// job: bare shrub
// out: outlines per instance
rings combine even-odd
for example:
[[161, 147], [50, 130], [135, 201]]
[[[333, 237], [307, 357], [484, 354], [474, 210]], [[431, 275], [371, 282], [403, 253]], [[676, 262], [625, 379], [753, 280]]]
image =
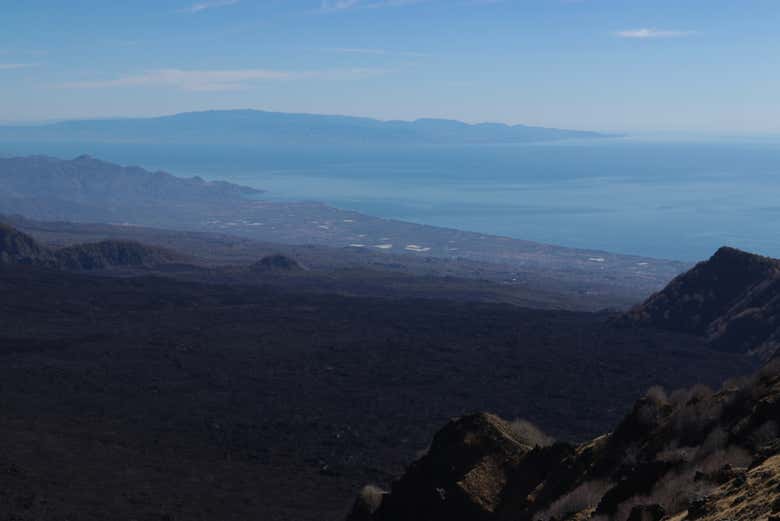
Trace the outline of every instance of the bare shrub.
[[663, 402], [657, 402], [655, 399], [647, 397], [647, 398], [638, 402], [635, 411], [635, 419], [643, 426], [649, 428], [655, 428], [661, 420], [665, 414], [663, 410], [665, 403]]
[[552, 445], [555, 441], [554, 439], [546, 434], [534, 424], [526, 420], [517, 419], [510, 424], [510, 428], [513, 435], [517, 440], [532, 447], [544, 447]]
[[644, 504], [659, 504], [668, 514], [673, 515], [686, 509], [692, 500], [706, 495], [714, 489], [713, 485], [703, 481], [695, 481], [694, 477], [696, 473], [696, 469], [689, 469], [682, 472], [671, 472], [658, 481], [649, 496], [640, 499]]
[[751, 378], [744, 376], [738, 377], [733, 377], [726, 380], [721, 387], [721, 391], [730, 391], [732, 392], [742, 388], [747, 387], [751, 382]]
[[656, 456], [656, 460], [664, 462], [688, 462], [692, 460], [697, 449], [693, 447], [677, 447], [673, 448], [668, 448], [660, 452]]
[[640, 460], [641, 452], [640, 447], [635, 444], [631, 444], [630, 446], [626, 448], [623, 454], [623, 463], [628, 466], [632, 467], [638, 464]]
[[752, 443], [754, 447], [760, 447], [775, 440], [780, 433], [777, 423], [771, 420], [766, 422], [752, 432], [749, 437], [750, 442]]
[[752, 461], [752, 457], [749, 452], [742, 448], [737, 446], [732, 446], [719, 450], [715, 451], [707, 455], [697, 462], [694, 470], [709, 474], [713, 473], [728, 465], [734, 468], [747, 467]]
[[707, 386], [695, 386], [688, 391], [687, 400], [675, 410], [673, 418], [675, 429], [683, 442], [691, 444], [699, 444], [703, 440], [697, 439], [689, 439], [703, 437], [719, 421], [723, 414], [724, 409], [721, 401], [712, 399], [714, 393]]
[[729, 437], [728, 433], [722, 427], [717, 427], [710, 432], [705, 440], [699, 447], [696, 454], [698, 458], [705, 457], [710, 454], [720, 451], [726, 447]]
[[657, 503], [651, 497], [642, 495], [643, 496], [635, 496], [620, 504], [616, 513], [612, 516], [612, 520], [617, 521], [626, 521], [630, 516], [632, 509], [637, 506]]
[[417, 450], [415, 453], [415, 459], [420, 459], [427, 455], [430, 451], [431, 447], [430, 443], [429, 445], [422, 449]]
[[669, 396], [669, 401], [673, 408], [677, 409], [685, 405], [689, 398], [690, 394], [688, 389], [675, 389]]
[[659, 404], [665, 404], [669, 402], [665, 389], [661, 386], [654, 386], [649, 388], [645, 395], [649, 399]]
[[696, 403], [711, 398], [714, 394], [713, 390], [707, 386], [702, 384], [698, 384], [688, 389], [680, 389], [673, 391], [669, 397], [669, 402], [675, 409], [695, 404]]
[[709, 387], [705, 385], [701, 384], [697, 384], [692, 387], [689, 392], [689, 398], [688, 403], [694, 402], [698, 402], [702, 401], [707, 400], [713, 397], [714, 391]]
[[374, 485], [367, 485], [360, 491], [355, 509], [365, 513], [372, 514], [376, 512], [381, 505], [386, 492], [380, 488]]
[[590, 481], [583, 483], [565, 495], [560, 497], [555, 501], [545, 510], [539, 513], [534, 516], [534, 521], [545, 521], [551, 519], [564, 519], [572, 514], [588, 510], [595, 509], [603, 496], [612, 486], [609, 481]]
[[775, 358], [766, 364], [758, 371], [757, 376], [758, 380], [763, 381], [769, 380], [780, 376], [780, 358]]

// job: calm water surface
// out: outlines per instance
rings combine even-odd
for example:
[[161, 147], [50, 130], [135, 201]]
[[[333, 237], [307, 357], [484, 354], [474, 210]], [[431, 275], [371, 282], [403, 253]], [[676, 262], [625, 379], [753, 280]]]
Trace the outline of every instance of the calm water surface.
[[685, 260], [703, 259], [724, 243], [780, 258], [780, 143], [699, 142], [678, 143], [623, 140], [532, 145], [384, 147], [260, 147], [143, 145], [82, 143], [16, 144], [0, 143], [0, 155], [44, 153], [66, 158], [86, 153], [111, 161], [170, 171], [175, 174], [227, 180], [269, 190], [267, 197], [280, 200], [316, 200], [378, 216], [559, 244]]

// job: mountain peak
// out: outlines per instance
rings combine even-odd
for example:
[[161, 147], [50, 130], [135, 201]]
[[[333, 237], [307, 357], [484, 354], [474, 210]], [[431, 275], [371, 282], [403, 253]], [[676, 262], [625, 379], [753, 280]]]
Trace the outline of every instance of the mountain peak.
[[137, 142], [192, 144], [303, 144], [450, 144], [519, 143], [577, 139], [588, 139], [613, 137], [599, 132], [494, 123], [469, 124], [458, 120], [426, 118], [409, 121], [383, 121], [374, 118], [319, 114], [287, 113], [243, 109], [190, 112], [150, 118], [83, 120], [74, 120], [32, 127], [0, 126], [0, 137], [30, 140], [72, 140], [75, 135], [78, 139], [101, 142], [119, 140]]
[[690, 270], [674, 279], [667, 287], [652, 296], [623, 317], [624, 322], [704, 336], [717, 348], [734, 351], [757, 351], [768, 355], [780, 345], [780, 326], [773, 326], [780, 318], [780, 261], [729, 247], [722, 247], [708, 260], [700, 263]]
[[252, 271], [258, 272], [277, 271], [290, 272], [303, 271], [304, 267], [296, 260], [290, 257], [280, 254], [273, 254], [264, 257], [251, 266]]
[[716, 251], [708, 261], [713, 269], [722, 269], [763, 270], [775, 271], [780, 267], [780, 261], [770, 258], [751, 253], [735, 248], [727, 246], [723, 246]]

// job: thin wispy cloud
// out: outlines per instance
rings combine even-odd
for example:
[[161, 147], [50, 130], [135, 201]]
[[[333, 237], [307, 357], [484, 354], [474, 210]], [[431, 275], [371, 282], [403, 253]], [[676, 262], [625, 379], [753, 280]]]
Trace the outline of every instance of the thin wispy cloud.
[[422, 3], [429, 0], [322, 0], [319, 12], [330, 12], [347, 10], [355, 8], [372, 8], [395, 7], [404, 6]]
[[196, 3], [186, 8], [180, 10], [180, 12], [193, 13], [197, 13], [211, 9], [215, 8], [231, 6], [237, 4], [241, 1], [239, 0], [207, 0], [205, 1]]
[[360, 48], [338, 47], [333, 48], [324, 48], [323, 51], [336, 53], [349, 54], [383, 56], [395, 56], [418, 57], [426, 57], [431, 55], [425, 53], [410, 51], [401, 51], [378, 48]]
[[12, 70], [29, 68], [38, 66], [34, 63], [0, 63], [0, 70]]
[[353, 68], [315, 71], [288, 71], [268, 69], [199, 70], [168, 69], [152, 70], [111, 79], [68, 82], [57, 86], [61, 88], [78, 89], [95, 89], [133, 87], [165, 87], [191, 91], [230, 91], [248, 89], [254, 82], [271, 81], [286, 81], [312, 79], [335, 80], [359, 79], [382, 74], [388, 71], [381, 69], [367, 69]]
[[320, 10], [325, 11], [330, 11], [348, 9], [360, 5], [361, 0], [323, 0], [320, 7]]
[[637, 29], [634, 29], [618, 31], [615, 33], [618, 37], [634, 39], [654, 39], [675, 38], [679, 38], [694, 35], [695, 31], [668, 30], [664, 30], [652, 28], [641, 28]]

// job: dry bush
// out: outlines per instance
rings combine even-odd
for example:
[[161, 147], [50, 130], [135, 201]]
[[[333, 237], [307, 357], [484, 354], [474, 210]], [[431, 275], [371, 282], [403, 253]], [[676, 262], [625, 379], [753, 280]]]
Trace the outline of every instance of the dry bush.
[[711, 431], [699, 446], [678, 446], [677, 442], [673, 442], [664, 449], [656, 454], [657, 461], [693, 463], [693, 469], [705, 472], [713, 472], [728, 464], [735, 467], [747, 466], [751, 460], [748, 452], [739, 446], [728, 446], [729, 434], [719, 426]]
[[625, 465], [632, 467], [639, 463], [642, 452], [640, 447], [636, 444], [632, 444], [624, 450], [623, 456], [622, 460]]
[[665, 389], [661, 386], [654, 386], [649, 388], [645, 395], [645, 397], [659, 404], [665, 404], [669, 402]]
[[357, 501], [356, 510], [359, 510], [364, 513], [373, 514], [378, 510], [381, 505], [386, 492], [380, 488], [374, 485], [366, 485], [360, 492]]
[[770, 361], [761, 368], [758, 372], [756, 376], [759, 381], [764, 381], [772, 379], [780, 376], [780, 356]]
[[699, 471], [708, 474], [714, 473], [727, 465], [736, 468], [745, 467], [749, 466], [753, 458], [747, 450], [737, 446], [731, 446], [720, 450], [713, 452], [698, 460], [695, 466], [695, 471]]
[[694, 447], [675, 447], [673, 448], [668, 448], [656, 454], [656, 460], [664, 462], [689, 462], [692, 460], [697, 449]]
[[732, 392], [749, 386], [751, 383], [751, 378], [744, 376], [740, 376], [738, 377], [733, 377], [726, 380], [721, 387], [721, 391], [728, 391]]
[[698, 445], [703, 441], [701, 438], [713, 429], [723, 416], [724, 408], [722, 401], [712, 399], [714, 393], [705, 386], [696, 386], [688, 392], [688, 399], [676, 409], [673, 416], [674, 428], [681, 442]]
[[665, 409], [666, 403], [657, 401], [653, 398], [647, 398], [638, 402], [635, 411], [635, 418], [639, 423], [641, 425], [649, 429], [655, 428], [668, 413]]
[[415, 453], [415, 459], [420, 459], [425, 456], [430, 452], [431, 447], [430, 443], [429, 445], [422, 449], [417, 450]]
[[659, 504], [653, 497], [641, 495], [643, 496], [635, 496], [627, 500], [620, 504], [616, 512], [612, 517], [610, 521], [626, 521], [629, 517], [633, 508], [637, 506], [644, 505]]
[[770, 420], [766, 422], [752, 432], [749, 436], [750, 443], [755, 447], [760, 447], [777, 439], [780, 434], [780, 429], [775, 421]]
[[513, 435], [517, 440], [532, 447], [544, 447], [552, 445], [555, 441], [554, 438], [547, 435], [540, 429], [532, 423], [525, 420], [517, 419], [510, 424], [510, 428]]
[[698, 384], [688, 389], [680, 389], [673, 391], [669, 397], [669, 403], [676, 409], [692, 405], [701, 401], [710, 399], [714, 394], [713, 390], [707, 386], [702, 384]]
[[681, 451], [686, 450], [696, 452], [696, 462], [682, 471], [669, 473], [657, 482], [649, 495], [643, 496], [636, 496], [621, 504], [614, 519], [622, 521], [628, 517], [633, 506], [644, 504], [657, 504], [663, 507], [668, 514], [672, 515], [685, 510], [693, 499], [705, 496], [712, 492], [716, 485], [705, 480], [695, 480], [696, 473], [712, 474], [727, 465], [736, 468], [747, 466], [752, 459], [749, 453], [740, 447], [734, 446], [712, 450], [720, 445], [723, 439], [722, 434], [714, 434], [708, 453], [692, 448], [680, 448], [674, 450]]
[[[712, 491], [713, 485], [703, 481], [695, 481], [694, 478], [696, 473], [696, 469], [689, 469], [682, 472], [671, 472], [658, 481], [656, 485], [648, 496], [640, 498], [643, 504], [660, 504], [668, 514], [673, 515], [686, 509], [692, 500], [706, 495]], [[631, 508], [627, 508], [626, 518], [630, 512]], [[633, 503], [632, 507], [640, 503]], [[631, 502], [634, 498], [625, 503]]]
[[728, 445], [729, 435], [722, 427], [715, 427], [707, 436], [697, 450], [696, 454], [697, 458], [701, 458], [722, 450]]
[[603, 496], [613, 485], [607, 481], [589, 481], [582, 484], [565, 495], [560, 497], [555, 501], [545, 510], [537, 514], [533, 517], [534, 521], [545, 521], [553, 518], [558, 519], [564, 519], [569, 515], [587, 510], [594, 509], [598, 504]]

